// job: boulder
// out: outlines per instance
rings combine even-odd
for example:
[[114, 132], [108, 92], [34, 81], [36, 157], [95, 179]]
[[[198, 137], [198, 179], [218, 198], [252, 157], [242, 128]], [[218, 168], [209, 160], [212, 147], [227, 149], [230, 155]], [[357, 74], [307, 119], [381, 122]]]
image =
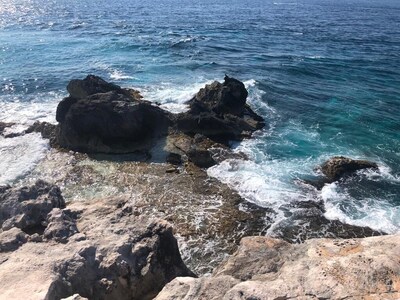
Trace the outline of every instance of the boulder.
[[62, 100], [57, 107], [56, 119], [59, 123], [59, 131], [57, 128], [57, 141], [61, 147], [81, 152], [94, 153], [130, 153], [136, 151], [142, 151], [149, 152], [159, 139], [165, 137], [171, 132], [188, 134], [192, 136], [196, 134], [202, 134], [218, 142], [228, 144], [230, 140], [239, 140], [250, 137], [252, 133], [264, 126], [264, 121], [245, 103], [248, 93], [243, 83], [226, 75], [224, 83], [215, 82], [200, 90], [193, 99], [188, 102], [190, 107], [188, 112], [174, 115], [147, 101], [142, 100], [138, 91], [122, 88], [93, 75], [88, 75], [84, 80], [72, 80], [67, 87], [70, 95]]
[[346, 157], [340, 156], [336, 156], [338, 157], [333, 157], [324, 163], [321, 167], [322, 172], [327, 178], [331, 182], [336, 181], [340, 179], [345, 175], [349, 175], [359, 170], [371, 168], [376, 169], [379, 167], [376, 163], [365, 160], [354, 160]]
[[97, 76], [93, 75], [88, 75], [85, 79], [81, 80], [77, 79], [71, 80], [67, 86], [67, 90], [70, 94], [70, 98], [77, 99], [83, 99], [91, 95], [113, 91], [117, 92], [119, 94], [123, 94], [136, 100], [142, 98], [139, 92], [135, 90], [121, 88], [120, 86], [107, 82], [101, 78]]
[[34, 185], [26, 187], [18, 188], [4, 187], [0, 189], [0, 225], [3, 230], [7, 230], [16, 227], [26, 231], [36, 230], [41, 228], [46, 220], [49, 212], [54, 208], [62, 208], [66, 206], [60, 190], [57, 186], [49, 184], [39, 179]]
[[[126, 153], [143, 150], [149, 150], [153, 145], [156, 139], [166, 134], [170, 121], [168, 113], [148, 102], [142, 101], [134, 101], [133, 98], [115, 91], [103, 93], [91, 95], [83, 99], [70, 101], [71, 98], [66, 98], [59, 104], [58, 111], [58, 119], [60, 122], [60, 127], [58, 139], [60, 146], [69, 149], [76, 151], [92, 153]], [[69, 104], [67, 112], [63, 114]]]
[[226, 144], [231, 140], [239, 140], [250, 137], [253, 132], [262, 128], [265, 126], [263, 118], [259, 116], [246, 104], [246, 100], [248, 93], [243, 83], [236, 79], [225, 76], [224, 83], [215, 82], [206, 86], [199, 91], [188, 103], [190, 108], [188, 112], [179, 114], [176, 119], [176, 128], [180, 131], [193, 135], [197, 133], [202, 134], [212, 139]]
[[316, 239], [308, 240], [302, 244], [290, 244], [281, 240], [265, 237], [247, 237], [242, 239], [238, 250], [216, 269], [211, 277], [205, 278], [177, 278], [165, 286], [155, 299], [159, 300], [234, 299], [262, 300], [275, 299], [400, 299], [400, 235], [389, 236], [372, 237], [361, 239]]
[[0, 235], [0, 252], [4, 252], [13, 251], [19, 248], [20, 246], [28, 241], [28, 235], [26, 234], [18, 228], [13, 227], [9, 230], [1, 232]]
[[62, 210], [58, 208], [54, 208], [47, 216], [47, 220], [46, 221], [47, 225], [45, 231], [44, 229], [43, 237], [48, 240], [52, 239], [58, 242], [62, 242], [63, 243], [67, 242], [69, 237], [77, 233], [78, 231], [76, 224], [76, 216], [66, 209]]
[[226, 114], [231, 114], [240, 116], [243, 115], [245, 109], [248, 93], [243, 83], [236, 79], [225, 76], [223, 84], [217, 81], [207, 85], [198, 92], [193, 99], [189, 101], [191, 112], [197, 112], [212, 111], [219, 115]]

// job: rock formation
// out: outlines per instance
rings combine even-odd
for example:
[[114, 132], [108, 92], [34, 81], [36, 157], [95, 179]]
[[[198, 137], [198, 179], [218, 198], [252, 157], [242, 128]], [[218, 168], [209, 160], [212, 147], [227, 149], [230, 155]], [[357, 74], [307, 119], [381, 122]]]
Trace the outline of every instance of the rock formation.
[[64, 200], [58, 187], [39, 180], [32, 187], [12, 188], [9, 186], [0, 187], [0, 226], [3, 231], [16, 227], [26, 232], [31, 231], [40, 230], [47, 218], [47, 216], [53, 208], [64, 208], [65, 204]]
[[232, 300], [247, 299], [255, 300], [282, 299], [400, 299], [400, 235], [343, 240], [333, 239], [319, 239], [309, 240], [302, 244], [290, 244], [283, 241], [266, 237], [248, 237], [243, 239], [237, 252], [226, 260], [222, 265], [215, 270], [212, 277], [198, 278], [177, 278], [168, 284], [155, 299], [160, 300], [195, 300], [200, 299], [207, 300], [228, 299]]
[[[171, 225], [165, 221], [155, 220], [133, 214], [131, 205], [128, 199], [109, 198], [88, 203], [74, 203], [66, 209], [54, 208], [49, 210], [50, 204], [54, 207], [62, 207], [59, 200], [55, 206], [53, 199], [61, 200], [55, 187], [40, 181], [32, 187], [17, 189], [8, 187], [2, 190], [1, 196], [3, 228], [0, 234], [0, 276], [1, 280], [0, 299], [25, 299], [29, 294], [29, 299], [60, 299], [76, 294], [91, 299], [150, 299], [168, 282], [177, 276], [195, 276], [182, 262], [176, 240], [173, 235]], [[25, 225], [35, 224], [40, 221], [45, 230], [40, 231], [30, 231]], [[14, 210], [17, 215], [11, 216]], [[31, 208], [28, 212], [25, 207]]]
[[56, 118], [59, 123], [58, 142], [61, 147], [76, 151], [92, 153], [125, 153], [149, 149], [154, 145], [154, 140], [167, 133], [170, 122], [169, 114], [156, 106], [147, 101], [143, 101], [136, 90], [123, 89], [118, 86], [108, 83], [96, 76], [90, 75], [82, 80], [72, 80], [67, 88], [71, 95], [59, 103], [57, 110]]
[[327, 178], [329, 182], [337, 181], [345, 175], [349, 175], [359, 170], [371, 168], [376, 169], [379, 167], [376, 163], [364, 160], [355, 160], [341, 156], [337, 156], [330, 159], [324, 163], [321, 167], [322, 172]]
[[[242, 82], [226, 76], [224, 83], [215, 82], [200, 90], [196, 96], [188, 102], [190, 108], [188, 112], [174, 115], [142, 99], [138, 91], [123, 88], [105, 81], [97, 76], [90, 75], [82, 80], [72, 80], [67, 87], [70, 95], [59, 103], [57, 110], [56, 118], [59, 123], [59, 130], [56, 131], [58, 144], [64, 148], [87, 153], [128, 153], [136, 151], [150, 151], [157, 141], [170, 135], [186, 135], [191, 139], [197, 134], [204, 135], [215, 143], [220, 142], [225, 144], [230, 140], [240, 140], [250, 136], [254, 131], [264, 127], [264, 120], [250, 109], [246, 103], [246, 99], [248, 94]], [[215, 163], [208, 149], [195, 144], [197, 139], [193, 139], [191, 148], [186, 152], [179, 151], [195, 163], [202, 167], [208, 167]]]
[[180, 131], [189, 134], [202, 134], [218, 142], [226, 143], [230, 140], [239, 140], [250, 137], [253, 132], [264, 127], [265, 125], [263, 118], [257, 115], [246, 103], [248, 93], [243, 83], [233, 78], [226, 76], [223, 83], [215, 82], [206, 86], [199, 91], [188, 103], [190, 107], [189, 111], [178, 115], [175, 127]]

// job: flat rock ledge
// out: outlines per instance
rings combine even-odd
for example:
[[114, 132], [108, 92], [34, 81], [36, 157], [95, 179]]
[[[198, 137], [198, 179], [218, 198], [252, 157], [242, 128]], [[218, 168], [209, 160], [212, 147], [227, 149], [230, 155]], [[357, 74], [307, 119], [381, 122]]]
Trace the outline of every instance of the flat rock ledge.
[[[43, 299], [56, 300], [73, 296], [72, 299], [125, 299], [134, 300], [151, 299], [170, 281], [178, 276], [195, 276], [182, 261], [172, 227], [168, 222], [135, 215], [129, 199], [110, 198], [87, 202], [77, 202], [63, 209], [64, 203], [57, 187], [40, 181], [33, 186], [20, 188], [2, 187], [0, 191], [0, 201], [3, 226], [0, 232], [0, 299]], [[11, 216], [12, 210], [18, 214]]]
[[215, 270], [212, 276], [200, 278], [179, 277], [168, 283], [155, 299], [160, 300], [196, 299], [209, 300], [226, 299], [239, 300], [327, 299], [400, 299], [400, 235], [394, 235], [357, 239], [317, 239], [309, 240], [302, 244], [290, 244], [281, 240], [264, 237], [247, 237], [242, 239], [239, 249]]

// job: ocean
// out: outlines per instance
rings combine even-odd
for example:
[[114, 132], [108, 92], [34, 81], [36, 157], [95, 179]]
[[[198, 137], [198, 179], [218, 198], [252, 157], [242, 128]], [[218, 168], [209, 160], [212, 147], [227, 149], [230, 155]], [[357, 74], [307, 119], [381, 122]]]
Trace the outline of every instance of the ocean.
[[[251, 139], [232, 145], [236, 151], [245, 152], [251, 159], [224, 162], [207, 170], [208, 174], [231, 186], [250, 202], [280, 212], [283, 205], [298, 200], [324, 200], [327, 218], [391, 233], [400, 232], [400, 1], [348, 0], [283, 0], [202, 0], [127, 1], [119, 0], [0, 0], [0, 121], [18, 123], [11, 130], [22, 130], [37, 120], [55, 123], [55, 112], [58, 102], [67, 95], [66, 86], [69, 80], [95, 74], [124, 87], [138, 88], [146, 99], [159, 102], [165, 108], [174, 112], [184, 111], [188, 100], [204, 85], [215, 80], [222, 81], [225, 74], [244, 81], [249, 91], [249, 104], [266, 119], [267, 126]], [[35, 133], [11, 139], [0, 138], [0, 184], [11, 184], [28, 176], [49, 150], [48, 142]], [[379, 171], [361, 171], [358, 176], [341, 183], [327, 184], [317, 192], [304, 185], [303, 180], [316, 178], [320, 175], [316, 167], [329, 158], [336, 155], [373, 160], [379, 164]], [[284, 218], [284, 212], [276, 214], [276, 223]]]

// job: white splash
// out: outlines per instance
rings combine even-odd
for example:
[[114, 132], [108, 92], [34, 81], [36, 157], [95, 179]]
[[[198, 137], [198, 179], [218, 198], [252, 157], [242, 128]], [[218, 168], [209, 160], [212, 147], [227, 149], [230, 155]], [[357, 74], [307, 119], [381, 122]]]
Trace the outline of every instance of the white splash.
[[42, 139], [40, 133], [34, 133], [14, 138], [6, 138], [0, 137], [0, 185], [8, 184], [25, 175], [34, 168], [35, 165], [42, 159], [43, 159], [46, 153], [49, 148], [48, 141]]

